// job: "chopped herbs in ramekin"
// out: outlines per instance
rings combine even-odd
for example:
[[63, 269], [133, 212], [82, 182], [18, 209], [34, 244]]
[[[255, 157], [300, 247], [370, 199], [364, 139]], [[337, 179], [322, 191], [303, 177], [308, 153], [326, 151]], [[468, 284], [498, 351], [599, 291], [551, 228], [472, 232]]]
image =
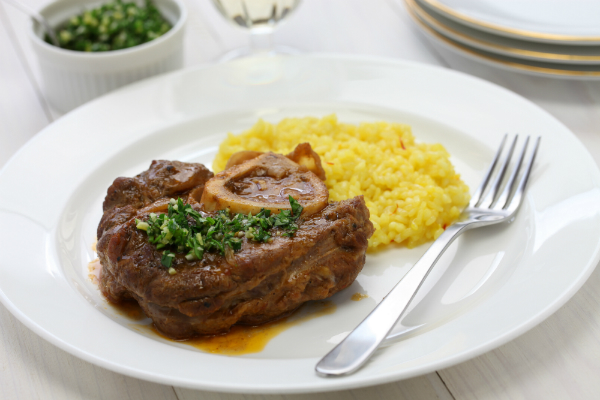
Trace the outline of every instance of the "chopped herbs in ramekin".
[[[82, 14], [71, 17], [67, 23], [57, 31], [60, 47], [65, 49], [89, 52], [97, 52], [124, 49], [145, 43], [157, 38], [169, 31], [171, 27], [170, 23], [164, 19], [158, 10], [149, 0], [144, 1], [146, 5], [142, 7], [133, 2], [123, 2], [119, 0], [115, 0], [93, 9], [84, 11]], [[47, 36], [46, 42], [51, 43]]]

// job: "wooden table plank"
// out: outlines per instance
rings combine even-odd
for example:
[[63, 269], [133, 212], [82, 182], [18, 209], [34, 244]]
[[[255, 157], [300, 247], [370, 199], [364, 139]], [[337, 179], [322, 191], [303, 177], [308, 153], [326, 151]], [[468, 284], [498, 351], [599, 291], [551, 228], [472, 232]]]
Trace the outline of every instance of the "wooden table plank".
[[49, 399], [72, 400], [88, 399], [125, 400], [176, 400], [177, 396], [171, 386], [148, 382], [128, 377], [96, 366], [71, 355], [45, 341], [24, 326], [9, 313], [4, 306], [0, 305], [0, 398], [5, 400], [20, 399], [26, 400], [35, 399]]
[[48, 124], [49, 120], [44, 110], [43, 104], [38, 96], [38, 91], [26, 73], [26, 66], [12, 42], [15, 35], [9, 23], [4, 4], [0, 4], [0, 86], [1, 90], [0, 113], [0, 134], [2, 138], [0, 149], [0, 166], [1, 168], [17, 150], [38, 131]]
[[249, 395], [216, 393], [192, 391], [187, 389], [175, 388], [179, 400], [310, 400], [361, 400], [366, 399], [421, 400], [453, 400], [453, 398], [440, 380], [436, 373], [431, 374], [407, 380], [393, 383], [365, 388], [351, 390], [332, 392], [305, 394], [281, 395]]

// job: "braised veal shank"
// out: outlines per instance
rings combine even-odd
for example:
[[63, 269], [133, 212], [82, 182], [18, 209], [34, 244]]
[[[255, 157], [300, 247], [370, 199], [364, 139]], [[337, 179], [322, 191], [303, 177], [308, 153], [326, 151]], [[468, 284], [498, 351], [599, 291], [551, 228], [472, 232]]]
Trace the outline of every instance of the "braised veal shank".
[[206, 181], [213, 176], [202, 164], [193, 164], [174, 161], [153, 161], [149, 169], [134, 178], [118, 178], [109, 189], [103, 206], [104, 214], [98, 229], [98, 252], [101, 263], [100, 290], [111, 302], [137, 301], [159, 330], [170, 337], [177, 339], [227, 332], [233, 324], [260, 324], [287, 314], [308, 300], [324, 299], [349, 286], [354, 280], [364, 265], [368, 239], [374, 231], [362, 196], [339, 202], [331, 202], [323, 209], [301, 220], [299, 228], [293, 237], [274, 236], [271, 243], [258, 243], [243, 237], [242, 249], [227, 259], [217, 253], [205, 253], [201, 260], [189, 261], [181, 253], [175, 256], [172, 266], [178, 272], [172, 276], [161, 263], [162, 252], [149, 243], [145, 232], [137, 229], [135, 219], [145, 219], [149, 213], [166, 212], [168, 199], [180, 197], [197, 210], [203, 211], [199, 202]]

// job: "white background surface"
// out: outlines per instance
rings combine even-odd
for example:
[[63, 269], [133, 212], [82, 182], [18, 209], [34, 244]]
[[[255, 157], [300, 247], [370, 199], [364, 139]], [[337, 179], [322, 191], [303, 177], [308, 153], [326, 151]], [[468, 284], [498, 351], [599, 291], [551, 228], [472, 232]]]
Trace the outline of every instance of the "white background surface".
[[[113, 373], [80, 360], [45, 342], [27, 329], [0, 306], [0, 398], [5, 399], [258, 399], [364, 399], [372, 398], [395, 399], [548, 399], [557, 398], [594, 399], [600, 391], [600, 341], [599, 328], [600, 270], [596, 270], [572, 300], [540, 325], [504, 346], [465, 363], [421, 377], [376, 387], [314, 395], [236, 395], [202, 392], [150, 383]], [[412, 25], [402, 3], [395, 1], [306, 0], [289, 22], [279, 30], [276, 41], [295, 46], [309, 52], [328, 52], [376, 55], [440, 65], [473, 74], [501, 85], [532, 100], [568, 126], [584, 144], [598, 163], [600, 159], [600, 83], [553, 80], [527, 76], [495, 69], [449, 54], [442, 58], [429, 47]], [[0, 167], [30, 138], [60, 115], [50, 109], [40, 89], [39, 72], [26, 36], [27, 18], [11, 7], [0, 3], [0, 139]], [[221, 53], [245, 43], [245, 34], [226, 24], [206, 0], [186, 1], [190, 12], [186, 41], [186, 66], [208, 64]], [[36, 0], [28, 0], [30, 6], [42, 5]], [[3, 227], [0, 238], [10, 232]]]

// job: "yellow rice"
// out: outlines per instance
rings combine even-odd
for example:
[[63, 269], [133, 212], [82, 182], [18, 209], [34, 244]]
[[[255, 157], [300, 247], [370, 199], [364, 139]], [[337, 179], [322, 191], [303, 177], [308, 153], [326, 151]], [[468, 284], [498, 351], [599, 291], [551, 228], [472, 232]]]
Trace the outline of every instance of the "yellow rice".
[[243, 150], [270, 151], [283, 154], [291, 152], [298, 143], [308, 142], [320, 156], [327, 176], [326, 184], [330, 192], [330, 200], [342, 200], [363, 194], [376, 230], [369, 242], [369, 249], [376, 249], [391, 243], [401, 243], [410, 248], [437, 238], [458, 216], [469, 200], [468, 187], [460, 178], [450, 161], [448, 153], [441, 144], [415, 143], [410, 126], [396, 123], [378, 122], [355, 125], [340, 123], [334, 114], [321, 119], [312, 117], [300, 118], [287, 118], [274, 125], [260, 119], [251, 129], [237, 135], [230, 134], [221, 145], [213, 164], [215, 172], [223, 170], [229, 157], [234, 153]]

